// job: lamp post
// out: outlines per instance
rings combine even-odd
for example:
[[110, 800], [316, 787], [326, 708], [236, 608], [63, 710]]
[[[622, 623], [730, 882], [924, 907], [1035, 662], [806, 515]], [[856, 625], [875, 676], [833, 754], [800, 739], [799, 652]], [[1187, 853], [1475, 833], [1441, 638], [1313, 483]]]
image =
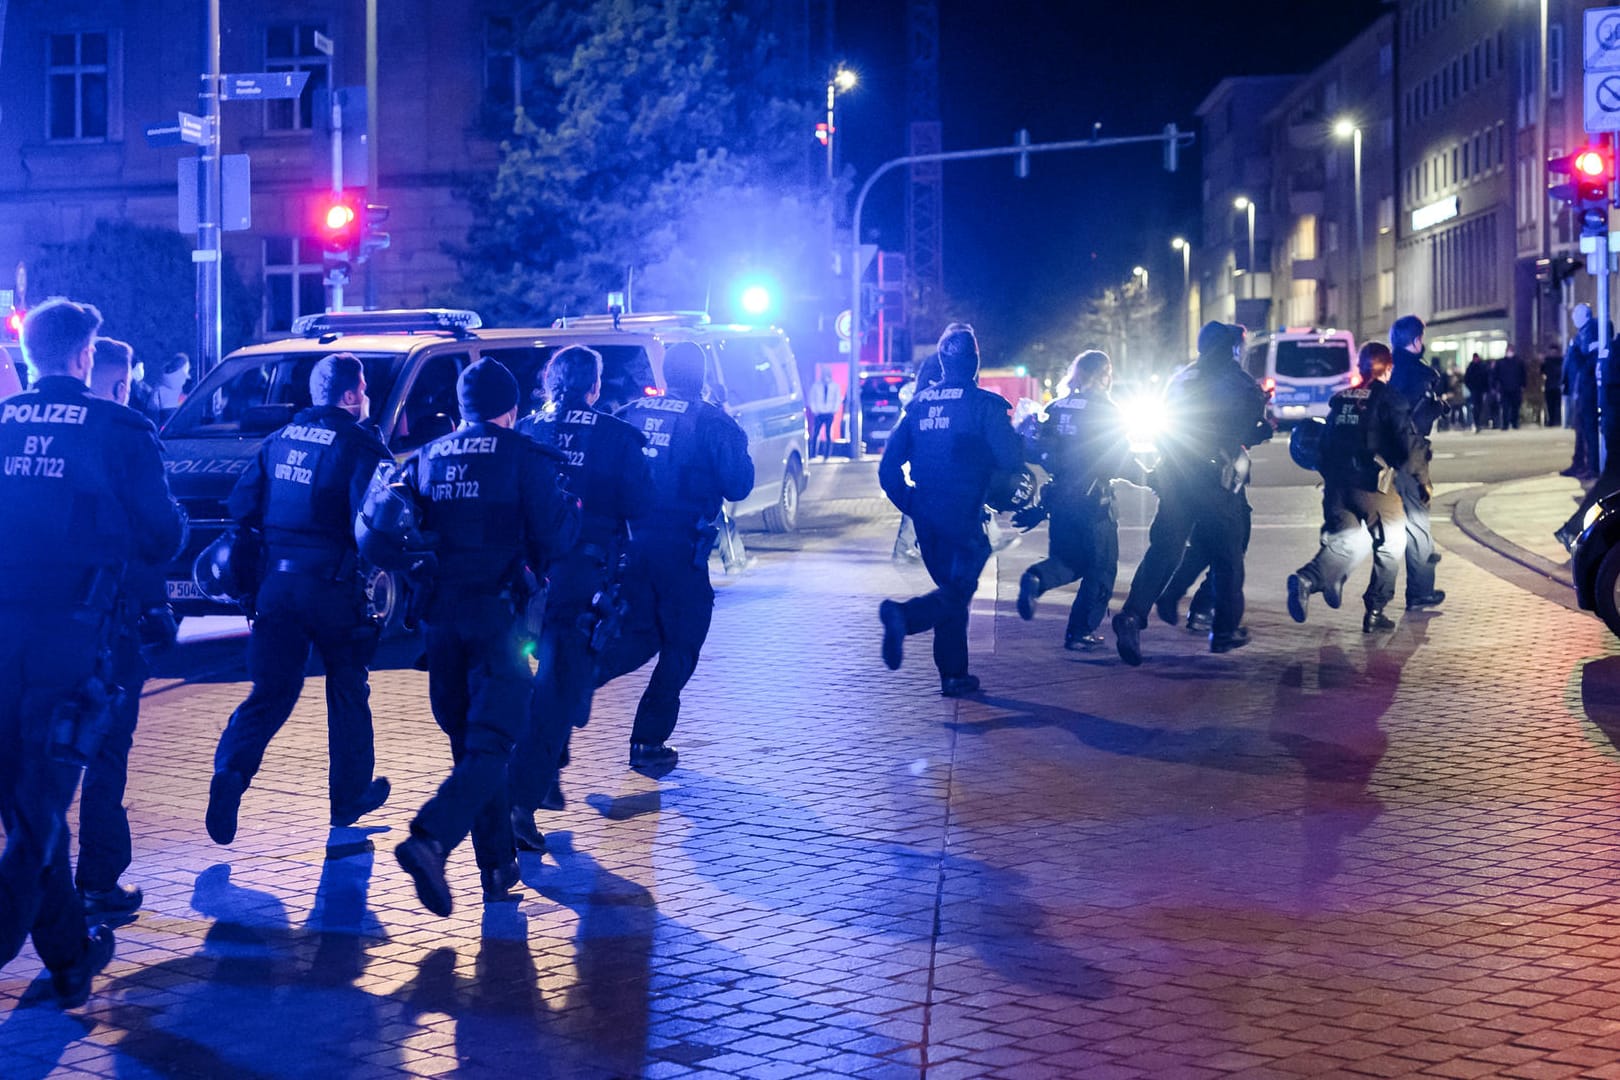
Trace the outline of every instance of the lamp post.
[[1351, 138], [1353, 153], [1353, 178], [1356, 263], [1354, 277], [1355, 307], [1355, 335], [1359, 341], [1363, 331], [1363, 295], [1365, 280], [1362, 174], [1362, 132], [1360, 127], [1347, 117], [1335, 122], [1334, 133], [1338, 138]]
[[[1547, 132], [1549, 76], [1548, 68], [1549, 52], [1549, 0], [1539, 0], [1539, 42], [1538, 65], [1539, 77], [1537, 135], [1537, 161], [1544, 170], [1547, 159], [1549, 142]], [[1544, 196], [1539, 199], [1538, 219], [1539, 247], [1538, 254], [1540, 259], [1548, 259], [1550, 254], [1550, 219], [1549, 200]], [[1542, 326], [1543, 303], [1538, 285], [1535, 291], [1535, 298], [1531, 307], [1532, 321], [1532, 341], [1539, 342], [1543, 333]]]
[[[1248, 259], [1245, 269], [1250, 275], [1254, 272], [1255, 252], [1255, 204], [1248, 196], [1239, 195], [1234, 201], [1233, 205], [1236, 210], [1247, 212]], [[1251, 299], [1253, 292], [1253, 287], [1251, 282]]]
[[826, 152], [827, 178], [830, 185], [835, 179], [835, 153], [834, 148], [835, 130], [835, 107], [836, 97], [839, 93], [846, 92], [854, 88], [858, 80], [856, 72], [840, 64], [829, 78], [826, 89]]
[[1190, 257], [1191, 245], [1185, 238], [1177, 236], [1171, 240], [1172, 249], [1181, 252], [1183, 272], [1183, 290], [1182, 313], [1184, 325], [1184, 342], [1188, 347], [1188, 353], [1191, 354], [1191, 333], [1192, 319], [1190, 307]]

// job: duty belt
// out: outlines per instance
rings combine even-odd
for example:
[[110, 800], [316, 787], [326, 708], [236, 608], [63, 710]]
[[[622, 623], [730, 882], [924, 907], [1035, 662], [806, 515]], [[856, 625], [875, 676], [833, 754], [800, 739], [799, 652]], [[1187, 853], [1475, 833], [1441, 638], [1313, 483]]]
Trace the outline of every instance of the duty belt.
[[299, 558], [280, 558], [270, 560], [267, 568], [270, 573], [285, 573], [317, 578], [323, 580], [341, 580], [345, 566], [353, 564], [347, 556], [338, 559], [305, 557]]

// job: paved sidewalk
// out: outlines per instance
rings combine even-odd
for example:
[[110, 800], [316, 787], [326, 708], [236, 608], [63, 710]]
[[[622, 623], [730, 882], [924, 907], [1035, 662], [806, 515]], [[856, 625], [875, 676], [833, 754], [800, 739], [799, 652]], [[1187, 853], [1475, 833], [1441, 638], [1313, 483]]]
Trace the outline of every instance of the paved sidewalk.
[[[1310, 491], [1258, 492], [1248, 595], [1254, 646], [1213, 657], [1198, 637], [1155, 623], [1142, 669], [1059, 649], [1067, 592], [1053, 595], [1028, 625], [1012, 611], [1019, 572], [1045, 550], [1043, 531], [1001, 556], [975, 605], [974, 661], [988, 695], [962, 704], [939, 698], [925, 638], [912, 639], [903, 671], [889, 674], [878, 661], [877, 599], [924, 590], [922, 570], [890, 563], [894, 524], [853, 466], [835, 467], [802, 542], [748, 534], [758, 567], [721, 585], [711, 643], [684, 704], [680, 769], [655, 782], [622, 765], [640, 675], [605, 690], [566, 777], [570, 808], [549, 818], [550, 854], [525, 858], [525, 901], [481, 908], [469, 850], [451, 858], [457, 912], [444, 921], [421, 912], [390, 851], [449, 763], [425, 704], [425, 675], [396, 668], [374, 676], [380, 770], [394, 779], [395, 799], [363, 829], [326, 830], [321, 680], [315, 678], [245, 801], [238, 843], [217, 849], [201, 828], [212, 742], [245, 688], [232, 681], [169, 685], [146, 699], [129, 798], [147, 904], [85, 1010], [57, 1012], [31, 952], [0, 971], [0, 1077], [342, 1077], [953, 1077], [1620, 1076], [1620, 850], [1620, 656], [1601, 624], [1448, 557], [1443, 613], [1405, 616], [1394, 634], [1364, 637], [1352, 611], [1318, 611], [1300, 628], [1283, 611], [1281, 579], [1314, 542]], [[1127, 527], [1123, 590], [1143, 533]]]

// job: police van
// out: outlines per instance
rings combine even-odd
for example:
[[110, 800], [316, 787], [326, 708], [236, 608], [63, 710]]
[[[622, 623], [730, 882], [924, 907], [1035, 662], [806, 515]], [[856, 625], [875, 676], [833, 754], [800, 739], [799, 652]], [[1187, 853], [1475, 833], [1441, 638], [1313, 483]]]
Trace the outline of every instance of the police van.
[[[520, 413], [540, 403], [531, 389], [553, 352], [570, 345], [588, 345], [603, 355], [602, 409], [612, 409], [634, 397], [663, 393], [663, 350], [674, 341], [692, 341], [704, 348], [711, 390], [746, 431], [758, 480], [754, 492], [733, 507], [737, 515], [759, 514], [768, 530], [786, 532], [797, 527], [798, 501], [806, 483], [806, 423], [797, 367], [785, 336], [779, 329], [713, 325], [702, 312], [571, 319], [549, 328], [484, 328], [477, 313], [442, 308], [315, 315], [296, 320], [292, 337], [237, 349], [206, 375], [162, 429], [163, 455], [171, 489], [191, 517], [189, 548], [166, 570], [168, 596], [180, 615], [218, 614], [228, 609], [205, 596], [191, 577], [195, 555], [231, 525], [224, 503], [262, 441], [309, 404], [308, 378], [315, 361], [338, 350], [355, 354], [364, 366], [371, 420], [394, 455], [401, 459], [460, 424], [456, 384], [462, 370], [479, 359], [491, 356], [509, 368], [524, 391]], [[373, 611], [388, 621], [400, 615], [398, 582], [388, 572], [373, 569], [367, 583]]]
[[1262, 332], [1249, 337], [1245, 359], [1245, 368], [1272, 396], [1267, 410], [1272, 418], [1284, 422], [1327, 416], [1331, 397], [1359, 381], [1355, 373], [1356, 350], [1352, 334], [1345, 330], [1305, 328], [1280, 328], [1273, 332]]

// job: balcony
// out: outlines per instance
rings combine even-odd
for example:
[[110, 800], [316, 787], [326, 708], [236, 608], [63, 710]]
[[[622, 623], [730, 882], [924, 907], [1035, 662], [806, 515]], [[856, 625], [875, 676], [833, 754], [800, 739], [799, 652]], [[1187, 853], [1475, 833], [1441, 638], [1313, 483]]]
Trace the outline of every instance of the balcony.
[[1328, 274], [1326, 260], [1319, 258], [1293, 258], [1290, 265], [1290, 275], [1295, 280], [1309, 280], [1323, 282], [1328, 281]]

